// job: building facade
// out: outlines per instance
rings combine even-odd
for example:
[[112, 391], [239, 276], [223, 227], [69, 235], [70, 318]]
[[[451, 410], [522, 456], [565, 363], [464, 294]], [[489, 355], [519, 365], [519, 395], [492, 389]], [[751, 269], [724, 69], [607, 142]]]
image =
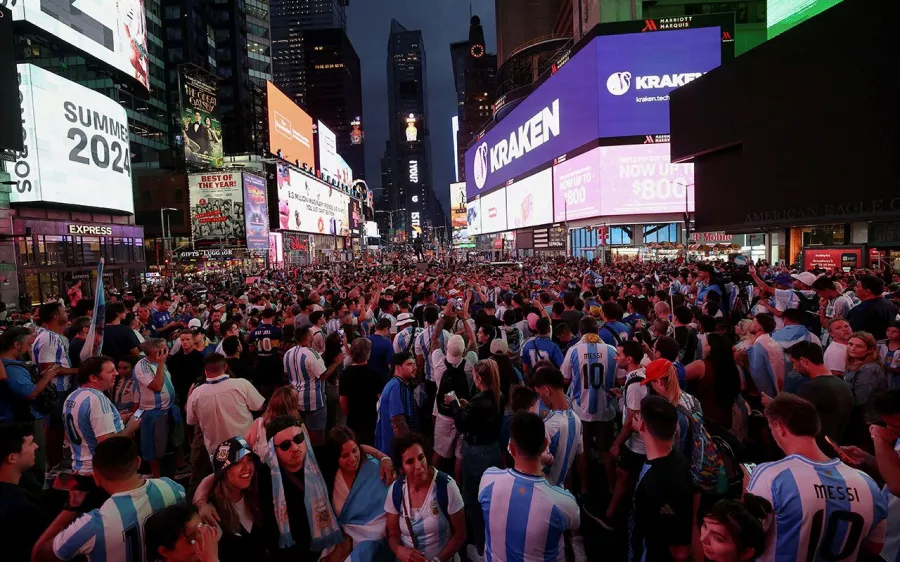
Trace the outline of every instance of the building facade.
[[[465, 181], [466, 175], [464, 154], [466, 147], [470, 144], [477, 133], [492, 119], [497, 85], [497, 56], [486, 52], [484, 33], [478, 16], [472, 16], [470, 25], [469, 40], [465, 44], [464, 54], [458, 64], [461, 68], [454, 68], [454, 75], [459, 101], [458, 109], [459, 129], [457, 136], [457, 159], [459, 167], [459, 181]], [[454, 55], [453, 46], [450, 55]]]

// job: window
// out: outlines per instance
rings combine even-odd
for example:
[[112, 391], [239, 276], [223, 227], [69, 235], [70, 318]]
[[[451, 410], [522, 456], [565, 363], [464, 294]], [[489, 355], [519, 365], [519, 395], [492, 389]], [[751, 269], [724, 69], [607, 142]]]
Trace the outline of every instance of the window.
[[673, 243], [677, 242], [677, 237], [678, 225], [675, 223], [669, 223], [667, 224], [653, 224], [643, 225], [643, 243], [661, 243], [668, 242]]
[[802, 229], [802, 246], [828, 245], [841, 245], [845, 244], [845, 229], [843, 224], [837, 225], [825, 225], [820, 227], [806, 228]]
[[181, 15], [181, 11], [180, 6], [169, 6], [165, 8], [164, 15], [165, 19], [179, 19]]
[[34, 265], [34, 258], [31, 246], [33, 238], [31, 237], [22, 237], [18, 239], [20, 262], [22, 266], [29, 266]]
[[48, 265], [63, 264], [68, 264], [69, 261], [68, 256], [69, 236], [45, 236], [45, 245]]

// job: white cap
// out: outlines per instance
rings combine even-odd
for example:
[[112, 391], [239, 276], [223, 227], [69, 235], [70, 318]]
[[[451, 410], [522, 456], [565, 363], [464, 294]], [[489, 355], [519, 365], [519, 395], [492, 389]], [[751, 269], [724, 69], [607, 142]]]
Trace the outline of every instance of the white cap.
[[814, 274], [810, 272], [803, 272], [798, 274], [792, 274], [791, 277], [803, 283], [808, 286], [812, 286], [818, 277]]
[[191, 319], [188, 323], [188, 327], [191, 328], [200, 328], [202, 327], [202, 323], [199, 319], [193, 318], [195, 319]]

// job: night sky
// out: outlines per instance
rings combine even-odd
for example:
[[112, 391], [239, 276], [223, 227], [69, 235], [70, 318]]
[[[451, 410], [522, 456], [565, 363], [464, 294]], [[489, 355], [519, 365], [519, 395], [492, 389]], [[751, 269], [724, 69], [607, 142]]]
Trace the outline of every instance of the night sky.
[[[445, 211], [449, 212], [449, 184], [454, 181], [454, 160], [450, 118], [456, 114], [456, 98], [449, 43], [468, 40], [470, 2], [466, 0], [351, 0], [348, 10], [348, 34], [361, 62], [362, 78], [367, 183], [370, 188], [381, 187], [380, 163], [388, 136], [387, 81], [387, 45], [392, 17], [409, 30], [421, 30], [425, 42], [428, 103], [431, 137], [431, 153], [433, 188]], [[494, 0], [472, 0], [472, 14], [480, 17], [489, 53], [496, 52]]]

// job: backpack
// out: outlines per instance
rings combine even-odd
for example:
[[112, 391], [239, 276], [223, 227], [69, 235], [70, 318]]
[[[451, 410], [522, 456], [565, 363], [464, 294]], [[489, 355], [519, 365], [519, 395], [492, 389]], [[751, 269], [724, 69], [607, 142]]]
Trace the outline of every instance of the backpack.
[[465, 373], [465, 358], [455, 367], [445, 359], [444, 363], [446, 368], [445, 372], [441, 378], [441, 382], [438, 388], [436, 396], [437, 408], [439, 414], [453, 418], [453, 411], [448, 405], [444, 404], [443, 397], [449, 392], [454, 391], [458, 399], [470, 399], [469, 392], [468, 380]]
[[514, 327], [508, 327], [501, 329], [502, 337], [506, 340], [510, 354], [518, 354], [521, 350], [520, 330]]
[[607, 324], [604, 323], [600, 329], [606, 329], [613, 337], [615, 341], [617, 346], [621, 345], [623, 338], [617, 333]]
[[819, 304], [817, 296], [807, 297], [800, 291], [795, 290], [794, 293], [797, 297], [800, 303], [798, 309], [804, 313], [804, 320], [803, 324], [812, 334], [820, 334], [822, 330], [819, 314]]
[[[435, 495], [440, 511], [451, 525], [452, 531], [452, 525], [449, 510], [449, 504], [448, 485], [451, 479], [446, 473], [436, 470], [435, 483]], [[401, 516], [405, 513], [402, 506], [403, 500], [402, 488], [405, 481], [405, 476], [400, 474], [395, 481], [392, 490], [392, 500], [394, 507]]]
[[685, 416], [690, 426], [690, 438], [685, 447], [684, 453], [686, 458], [690, 460], [690, 467], [691, 478], [694, 486], [704, 492], [714, 492], [718, 490], [725, 477], [725, 470], [722, 456], [712, 438], [704, 426], [701, 414], [693, 414], [680, 404], [677, 409], [679, 413]]

